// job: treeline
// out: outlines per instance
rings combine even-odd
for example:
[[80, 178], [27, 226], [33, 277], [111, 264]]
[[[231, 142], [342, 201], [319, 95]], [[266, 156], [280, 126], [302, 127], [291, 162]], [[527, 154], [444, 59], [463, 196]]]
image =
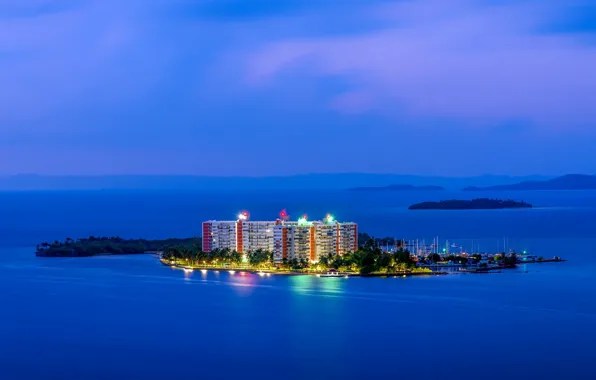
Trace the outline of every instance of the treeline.
[[234, 250], [226, 249], [214, 249], [209, 252], [203, 252], [199, 247], [172, 247], [164, 251], [161, 258], [167, 261], [179, 263], [181, 262], [187, 265], [196, 266], [242, 266], [258, 268], [270, 268], [273, 264], [273, 253], [263, 250], [255, 250], [244, 255]]
[[412, 271], [416, 266], [416, 262], [409, 251], [401, 248], [393, 252], [385, 252], [380, 249], [376, 239], [371, 238], [365, 242], [365, 244], [355, 252], [351, 252], [341, 256], [330, 256], [321, 258], [320, 263], [322, 265], [337, 269], [342, 272], [358, 272], [362, 274], [381, 273], [395, 273], [408, 271]]
[[44, 242], [36, 246], [36, 255], [47, 257], [77, 257], [92, 256], [102, 254], [136, 254], [151, 251], [159, 251], [161, 252], [173, 247], [178, 247], [178, 249], [196, 249], [201, 247], [201, 238], [172, 239], [158, 240], [134, 239], [125, 239], [118, 237], [99, 237], [91, 236], [87, 238], [75, 239], [68, 238], [63, 241]]
[[416, 262], [408, 250], [400, 249], [393, 253], [383, 252], [375, 240], [371, 238], [355, 252], [350, 252], [343, 255], [332, 255], [321, 257], [318, 263], [312, 263], [305, 258], [283, 259], [281, 263], [273, 263], [273, 253], [263, 250], [257, 250], [243, 255], [233, 250], [223, 249], [216, 249], [208, 253], [198, 249], [173, 247], [163, 252], [162, 258], [167, 262], [191, 266], [240, 267], [250, 269], [267, 269], [276, 268], [280, 270], [303, 272], [320, 272], [333, 268], [341, 272], [349, 272], [365, 274], [378, 273], [395, 273], [415, 270]]

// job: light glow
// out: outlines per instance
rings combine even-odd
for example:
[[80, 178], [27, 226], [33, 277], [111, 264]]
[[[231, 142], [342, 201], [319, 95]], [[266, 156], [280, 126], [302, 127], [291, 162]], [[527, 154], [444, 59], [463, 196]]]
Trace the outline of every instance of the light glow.
[[305, 213], [303, 216], [298, 219], [298, 225], [304, 226], [305, 225], [309, 225], [310, 223], [308, 221], [307, 216]]
[[231, 274], [235, 274], [235, 271], [231, 270], [228, 272]]
[[331, 214], [327, 214], [326, 218], [326, 222], [328, 223], [332, 223], [334, 222], [334, 218]]

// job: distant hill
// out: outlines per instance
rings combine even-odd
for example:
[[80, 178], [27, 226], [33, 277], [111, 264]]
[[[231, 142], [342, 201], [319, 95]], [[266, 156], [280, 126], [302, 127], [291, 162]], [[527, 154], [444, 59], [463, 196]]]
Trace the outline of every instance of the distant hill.
[[440, 191], [445, 190], [442, 186], [423, 185], [419, 186], [409, 185], [388, 185], [390, 186], [368, 187], [354, 187], [347, 190], [354, 191]]
[[590, 175], [570, 174], [548, 180], [538, 181], [525, 181], [514, 184], [502, 185], [483, 187], [470, 186], [463, 189], [465, 191], [505, 190], [592, 190], [596, 189], [596, 176]]
[[314, 189], [335, 190], [343, 190], [356, 187], [382, 187], [392, 184], [404, 183], [414, 186], [424, 186], [430, 183], [451, 190], [456, 190], [468, 186], [476, 186], [480, 187], [511, 184], [523, 181], [548, 179], [552, 177], [537, 176], [517, 177], [494, 175], [486, 175], [470, 177], [451, 177], [358, 173], [323, 173], [321, 174], [307, 174], [284, 176], [253, 177], [229, 176], [161, 175], [52, 176], [38, 175], [26, 175], [0, 176], [0, 190], [10, 190], [14, 191], [29, 190], [176, 190], [203, 191], [223, 190], [238, 191], [259, 191], [268, 190], [298, 191]]

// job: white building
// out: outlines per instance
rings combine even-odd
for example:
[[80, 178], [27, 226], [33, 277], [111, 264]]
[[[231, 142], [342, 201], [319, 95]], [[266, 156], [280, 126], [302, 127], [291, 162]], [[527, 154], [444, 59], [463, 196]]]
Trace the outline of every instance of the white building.
[[247, 214], [240, 214], [237, 221], [208, 221], [203, 223], [203, 251], [209, 252], [215, 249], [228, 249], [243, 253], [253, 252], [259, 249], [268, 251], [273, 253], [275, 262], [294, 259], [318, 262], [321, 257], [329, 255], [341, 255], [358, 249], [358, 238], [357, 225], [353, 223], [341, 223], [336, 221], [329, 215], [322, 221], [309, 222], [304, 216], [297, 221], [286, 221], [279, 219], [272, 221], [249, 221]]

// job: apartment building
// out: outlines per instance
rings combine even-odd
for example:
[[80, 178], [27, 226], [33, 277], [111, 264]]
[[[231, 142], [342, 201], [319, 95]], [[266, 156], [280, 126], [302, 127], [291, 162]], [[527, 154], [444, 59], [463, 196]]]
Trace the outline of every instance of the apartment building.
[[241, 253], [247, 253], [260, 249], [273, 252], [275, 262], [281, 262], [285, 259], [307, 260], [317, 262], [322, 256], [333, 255], [341, 255], [358, 249], [358, 232], [356, 223], [342, 223], [335, 221], [329, 214], [324, 220], [311, 222], [304, 217], [296, 221], [291, 221], [279, 219], [272, 221], [249, 221], [246, 214], [240, 214], [237, 221], [208, 221], [203, 223], [203, 250], [208, 253], [214, 249], [226, 249], [235, 250]]

